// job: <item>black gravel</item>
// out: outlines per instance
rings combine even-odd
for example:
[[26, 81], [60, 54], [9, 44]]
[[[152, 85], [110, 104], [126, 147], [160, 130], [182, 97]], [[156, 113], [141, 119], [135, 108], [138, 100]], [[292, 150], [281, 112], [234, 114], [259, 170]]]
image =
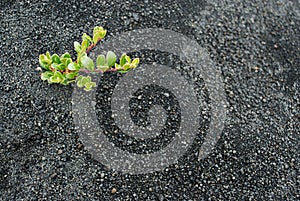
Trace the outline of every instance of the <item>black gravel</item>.
[[[0, 200], [300, 200], [299, 152], [300, 114], [300, 5], [298, 0], [242, 1], [163, 0], [163, 2], [151, 0], [137, 1], [130, 0], [118, 1], [97, 0], [47, 1], [9, 1], [5, 0], [0, 2], [0, 31], [1, 37], [0, 54]], [[35, 69], [38, 65], [38, 55], [47, 51], [61, 54], [67, 51], [73, 53], [73, 41], [79, 40], [83, 32], [91, 33], [95, 25], [101, 25], [108, 29], [108, 37], [120, 32], [143, 28], [164, 28], [182, 33], [195, 40], [209, 51], [212, 58], [222, 71], [229, 106], [225, 128], [213, 152], [205, 159], [198, 161], [197, 152], [203, 139], [198, 135], [190, 151], [175, 164], [162, 171], [141, 175], [128, 175], [110, 170], [97, 161], [93, 160], [80, 141], [73, 122], [71, 109], [72, 86], [49, 85], [41, 81]], [[177, 58], [155, 52], [145, 52], [146, 57], [141, 56], [142, 62], [156, 61], [176, 67]], [[137, 124], [147, 124], [146, 117], [135, 115], [134, 108], [132, 114], [137, 120]], [[143, 153], [137, 142], [135, 146], [124, 147]], [[122, 136], [109, 136], [122, 146]], [[106, 81], [108, 86], [117, 75], [107, 75]], [[163, 142], [167, 143], [173, 137], [171, 132]], [[198, 91], [206, 93], [200, 81]], [[99, 101], [104, 96], [99, 88]], [[176, 123], [179, 118], [169, 119]]]

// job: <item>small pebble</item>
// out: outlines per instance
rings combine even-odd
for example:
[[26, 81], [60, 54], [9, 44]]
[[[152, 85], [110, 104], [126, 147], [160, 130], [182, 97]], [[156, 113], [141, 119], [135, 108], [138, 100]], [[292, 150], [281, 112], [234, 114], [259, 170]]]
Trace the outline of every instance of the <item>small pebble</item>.
[[117, 192], [116, 188], [112, 188], [111, 193], [114, 194]]

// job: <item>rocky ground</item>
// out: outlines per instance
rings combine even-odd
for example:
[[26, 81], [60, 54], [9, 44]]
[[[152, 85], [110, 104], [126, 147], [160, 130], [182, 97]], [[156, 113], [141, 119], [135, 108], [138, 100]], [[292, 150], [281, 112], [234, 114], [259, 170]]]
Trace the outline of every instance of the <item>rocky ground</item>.
[[[298, 0], [244, 1], [165, 0], [161, 2], [152, 0], [96, 1], [89, 0], [75, 1], [46, 0], [10, 1], [3, 0], [0, 4], [0, 31], [1, 37], [0, 54], [0, 200], [300, 200], [299, 179], [300, 87], [300, 67], [300, 5]], [[202, 160], [198, 160], [197, 154], [201, 143], [201, 137], [199, 132], [189, 152], [176, 163], [161, 171], [139, 175], [122, 174], [107, 167], [93, 159], [80, 140], [72, 116], [72, 86], [49, 85], [41, 81], [37, 71], [39, 54], [48, 51], [61, 54], [67, 51], [73, 53], [73, 41], [79, 40], [83, 32], [92, 33], [93, 26], [102, 25], [108, 30], [108, 38], [120, 32], [146, 28], [165, 28], [181, 33], [197, 41], [200, 46], [206, 48], [217, 66], [221, 69], [228, 106], [227, 116], [224, 130], [212, 153]], [[141, 56], [141, 63], [154, 61], [175, 67], [180, 63], [177, 58], [165, 53], [146, 51], [135, 53]], [[107, 75], [103, 82], [108, 85], [113, 83], [118, 74]], [[111, 94], [99, 89], [99, 100]], [[133, 147], [131, 151], [144, 152], [138, 147]]]

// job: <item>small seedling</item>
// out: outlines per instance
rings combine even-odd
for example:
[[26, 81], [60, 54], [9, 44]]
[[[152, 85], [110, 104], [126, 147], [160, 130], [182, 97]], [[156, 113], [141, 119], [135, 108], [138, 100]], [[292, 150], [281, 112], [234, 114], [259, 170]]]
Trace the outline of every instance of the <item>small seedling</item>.
[[39, 62], [41, 66], [40, 70], [42, 70], [41, 77], [42, 81], [48, 81], [49, 84], [58, 83], [58, 84], [67, 85], [73, 82], [76, 82], [78, 87], [83, 88], [84, 86], [84, 90], [89, 91], [95, 87], [96, 87], [96, 83], [92, 81], [90, 76], [79, 75], [79, 72], [92, 73], [98, 73], [111, 72], [115, 71], [121, 73], [125, 73], [132, 69], [136, 68], [139, 63], [139, 58], [131, 59], [128, 55], [124, 54], [119, 58], [119, 63], [117, 63], [117, 59], [116, 54], [109, 50], [106, 55], [98, 55], [96, 62], [96, 67], [94, 62], [88, 55], [91, 49], [93, 49], [97, 44], [100, 41], [104, 38], [107, 32], [103, 27], [96, 26], [93, 31], [93, 37], [91, 37], [85, 33], [82, 36], [82, 40], [81, 44], [78, 42], [74, 42], [74, 48], [77, 54], [76, 61], [73, 61], [70, 54], [66, 53], [60, 56], [56, 54], [52, 54], [52, 55], [48, 52], [39, 56]]

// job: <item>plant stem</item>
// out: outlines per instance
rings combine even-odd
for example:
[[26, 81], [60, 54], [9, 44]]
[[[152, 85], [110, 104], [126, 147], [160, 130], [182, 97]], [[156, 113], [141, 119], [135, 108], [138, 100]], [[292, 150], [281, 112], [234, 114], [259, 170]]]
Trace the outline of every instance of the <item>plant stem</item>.
[[87, 49], [86, 52], [87, 55], [91, 50], [92, 49], [97, 45], [97, 43], [101, 41], [101, 37], [96, 43], [92, 43]]
[[93, 43], [94, 44], [92, 44], [87, 48], [86, 53], [87, 55], [91, 50], [92, 49], [97, 45]]

